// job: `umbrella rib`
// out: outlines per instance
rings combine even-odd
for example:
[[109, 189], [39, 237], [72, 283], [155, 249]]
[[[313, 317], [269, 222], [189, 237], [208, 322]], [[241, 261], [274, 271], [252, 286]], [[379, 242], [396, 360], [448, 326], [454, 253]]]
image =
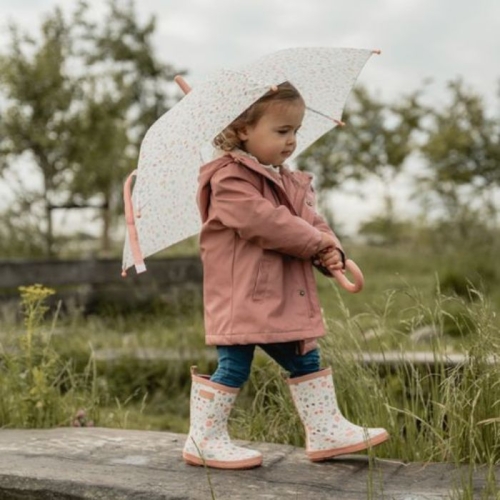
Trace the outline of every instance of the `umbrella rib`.
[[306, 106], [306, 109], [311, 112], [321, 116], [332, 122], [337, 123], [337, 120], [330, 116], [322, 112], [312, 108], [308, 106]]

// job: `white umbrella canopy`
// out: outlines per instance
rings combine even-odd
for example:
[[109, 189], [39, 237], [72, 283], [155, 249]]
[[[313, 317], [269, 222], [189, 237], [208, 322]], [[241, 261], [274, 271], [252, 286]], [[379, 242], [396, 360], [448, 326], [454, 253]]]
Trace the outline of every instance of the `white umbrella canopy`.
[[[197, 180], [200, 167], [212, 158], [214, 151], [211, 141], [244, 111], [272, 87], [287, 81], [294, 85], [303, 97], [306, 105], [304, 120], [297, 136], [297, 147], [293, 155], [293, 159], [323, 135], [339, 124], [347, 98], [361, 70], [374, 51], [365, 49], [312, 47], [286, 49], [264, 56], [253, 63], [234, 70], [222, 70], [209, 79], [199, 84], [152, 125], [142, 142], [137, 169], [126, 182], [125, 191], [125, 207], [128, 229], [123, 255], [123, 271], [134, 265], [138, 273], [146, 270], [143, 259], [199, 232], [201, 224], [196, 202]], [[131, 204], [129, 198], [132, 175], [136, 176]]]
[[145, 268], [134, 246], [131, 230], [135, 224], [140, 253], [144, 258], [197, 233], [200, 227], [200, 219], [195, 200], [199, 168], [210, 158], [211, 141], [232, 121], [269, 90], [269, 85], [248, 80], [247, 76], [237, 72], [224, 70], [211, 79], [200, 84], [154, 123], [146, 134], [141, 146], [132, 199], [133, 212], [126, 215], [129, 228], [124, 248], [123, 265], [124, 270], [135, 264], [137, 272], [143, 272]]

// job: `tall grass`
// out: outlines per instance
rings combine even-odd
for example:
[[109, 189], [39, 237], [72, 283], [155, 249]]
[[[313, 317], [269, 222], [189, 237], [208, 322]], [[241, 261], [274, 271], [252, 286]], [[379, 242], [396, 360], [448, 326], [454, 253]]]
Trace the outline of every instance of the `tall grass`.
[[[328, 320], [330, 332], [321, 343], [323, 366], [332, 366], [337, 396], [343, 414], [355, 424], [367, 426], [384, 426], [392, 436], [389, 441], [368, 452], [371, 466], [368, 480], [368, 498], [372, 498], [374, 487], [383, 489], [382, 482], [377, 480], [372, 462], [374, 457], [410, 462], [450, 462], [462, 467], [450, 491], [449, 500], [487, 500], [500, 498], [500, 492], [495, 475], [500, 458], [500, 341], [495, 311], [484, 297], [475, 290], [468, 291], [476, 296], [474, 301], [444, 296], [439, 293], [430, 301], [417, 292], [409, 294], [413, 300], [408, 321], [414, 325], [431, 324], [439, 334], [427, 347], [433, 354], [432, 363], [419, 366], [404, 362], [378, 366], [360, 363], [360, 355], [367, 347], [360, 325], [367, 322], [366, 314], [352, 315], [338, 294], [337, 316]], [[239, 438], [304, 446], [304, 431], [294, 407], [283, 374], [276, 365], [260, 356], [249, 385], [243, 392], [232, 422], [232, 433]], [[369, 349], [386, 355], [396, 345], [405, 345], [404, 328], [393, 323], [394, 307], [399, 307], [399, 301], [390, 293], [382, 313], [374, 313], [368, 320], [381, 334], [369, 342]], [[467, 316], [471, 320], [457, 325], [463, 345], [453, 344], [467, 355], [463, 362], [455, 366], [446, 364], [446, 355], [449, 350], [444, 335], [450, 320], [448, 301], [454, 302], [454, 308]], [[478, 467], [482, 467], [485, 478], [484, 486], [479, 490], [476, 480]], [[451, 315], [454, 322], [457, 315]]]
[[[338, 400], [346, 417], [361, 425], [386, 427], [393, 438], [377, 450], [377, 456], [406, 461], [449, 461], [457, 463], [500, 463], [500, 366], [491, 362], [491, 356], [500, 357], [500, 341], [495, 310], [484, 296], [475, 290], [469, 290], [475, 300], [443, 296], [438, 288], [432, 297], [410, 289], [393, 290], [386, 295], [385, 304], [353, 314], [336, 288], [332, 286], [336, 306], [327, 313], [328, 334], [321, 342], [323, 364], [333, 368]], [[187, 362], [159, 361], [145, 363], [131, 358], [113, 363], [96, 363], [88, 346], [71, 349], [72, 334], [63, 332], [53, 337], [57, 321], [41, 321], [46, 312], [44, 302], [51, 292], [42, 286], [21, 290], [25, 320], [24, 329], [8, 344], [4, 343], [0, 360], [0, 427], [44, 427], [69, 424], [80, 408], [86, 408], [90, 418], [100, 425], [184, 431], [187, 427], [189, 375]], [[232, 424], [235, 435], [247, 439], [303, 445], [304, 433], [280, 370], [263, 356], [257, 356], [251, 380], [242, 392]], [[424, 348], [432, 350], [434, 360], [428, 365], [414, 365], [403, 362], [381, 366], [359, 363], [360, 354], [367, 350], [385, 353], [398, 347], [402, 353], [409, 347], [413, 348], [407, 332], [422, 325], [430, 325], [439, 335]], [[193, 327], [191, 318], [176, 319], [176, 329], [164, 328], [164, 335], [170, 338], [162, 341], [160, 326], [155, 323], [156, 347], [173, 346], [172, 336]], [[466, 361], [452, 368], [444, 361], [450, 345], [445, 341], [450, 322], [456, 323], [452, 346], [468, 355]], [[133, 336], [131, 350], [148, 343]], [[363, 334], [368, 324], [375, 335], [368, 341]], [[201, 370], [211, 371], [211, 362], [201, 361]], [[113, 336], [114, 345], [121, 346], [117, 331]], [[398, 295], [405, 295], [405, 309]], [[78, 337], [85, 338], [84, 332], [79, 330]]]
[[93, 362], [89, 363], [81, 374], [75, 374], [70, 360], [63, 360], [51, 346], [51, 339], [57, 316], [50, 322], [43, 321], [47, 312], [46, 299], [55, 292], [40, 285], [20, 288], [22, 309], [24, 318], [24, 330], [8, 342], [0, 343], [0, 428], [10, 427], [39, 428], [66, 425], [87, 425], [97, 410], [99, 399]]
[[[326, 279], [319, 282], [329, 334], [321, 341], [323, 366], [332, 366], [338, 400], [345, 416], [359, 425], [387, 427], [392, 439], [372, 451], [370, 456], [406, 461], [444, 461], [467, 466], [470, 473], [463, 476], [449, 497], [455, 499], [497, 498], [498, 494], [494, 466], [500, 464], [500, 363], [491, 363], [492, 356], [500, 359], [499, 319], [497, 312], [500, 296], [492, 277], [489, 287], [475, 288], [472, 281], [460, 274], [468, 261], [446, 273], [428, 255], [412, 254], [411, 259], [403, 252], [395, 251], [384, 258], [384, 251], [371, 249], [360, 257], [368, 285], [359, 297], [342, 293]], [[0, 337], [0, 403], [0, 427], [47, 427], [72, 424], [76, 420], [84, 425], [90, 419], [103, 426], [143, 429], [164, 429], [186, 433], [188, 426], [189, 364], [196, 361], [201, 371], [211, 373], [213, 361], [187, 359], [191, 351], [201, 351], [204, 346], [202, 311], [199, 303], [188, 304], [187, 313], [181, 307], [157, 316], [81, 317], [47, 320], [44, 302], [52, 291], [36, 286], [21, 290], [25, 321], [22, 333]], [[304, 446], [304, 430], [291, 400], [284, 375], [275, 364], [259, 354], [255, 361], [251, 380], [243, 390], [231, 419], [232, 435], [239, 438]], [[360, 352], [373, 351], [387, 355], [389, 351], [409, 352], [417, 347], [409, 334], [424, 325], [438, 333], [422, 347], [432, 352], [432, 363], [419, 365], [402, 362], [379, 366], [359, 362]], [[134, 352], [143, 348], [180, 351], [180, 361], [143, 361], [133, 358]], [[94, 349], [118, 348], [128, 351], [129, 356], [114, 363], [95, 362]], [[479, 464], [485, 464], [488, 476], [486, 489], [478, 497], [473, 484], [473, 472]], [[450, 350], [467, 354], [466, 361], [454, 367], [445, 362]], [[81, 408], [86, 409], [86, 418], [81, 419]]]
[[[500, 343], [494, 310], [484, 297], [472, 290], [477, 296], [474, 302], [463, 300], [460, 305], [471, 320], [467, 324], [471, 331], [465, 332], [463, 349], [467, 359], [460, 364], [450, 367], [446, 362], [447, 348], [443, 341], [443, 329], [446, 323], [447, 312], [442, 306], [444, 298], [440, 295], [435, 296], [434, 304], [419, 302], [419, 294], [414, 295], [413, 313], [433, 323], [439, 334], [428, 347], [433, 353], [433, 363], [418, 366], [403, 362], [379, 366], [361, 363], [360, 356], [366, 345], [360, 332], [359, 316], [350, 314], [339, 295], [337, 316], [328, 320], [330, 332], [321, 343], [323, 365], [332, 367], [339, 403], [345, 416], [359, 425], [384, 426], [391, 435], [391, 440], [377, 448], [376, 456], [407, 461], [442, 461], [458, 463], [500, 464], [500, 364], [491, 362], [494, 355], [500, 361]], [[234, 430], [240, 438], [303, 445], [304, 434], [281, 373], [273, 363], [263, 360], [255, 368], [249, 388], [245, 391], [233, 425]], [[387, 331], [388, 326], [383, 318], [392, 316], [390, 295], [385, 313], [372, 319], [387, 333], [370, 342], [371, 349], [385, 354], [394, 343], [390, 340], [391, 334], [401, 338], [401, 330]]]

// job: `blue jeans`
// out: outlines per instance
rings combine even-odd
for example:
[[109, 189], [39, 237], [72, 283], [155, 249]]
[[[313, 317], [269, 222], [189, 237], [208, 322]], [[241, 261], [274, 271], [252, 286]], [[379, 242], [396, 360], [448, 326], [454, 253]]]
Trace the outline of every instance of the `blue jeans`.
[[[246, 345], [217, 346], [218, 358], [218, 365], [217, 369], [210, 380], [230, 387], [239, 388], [248, 380], [255, 349], [256, 345]], [[315, 349], [302, 356], [298, 352], [298, 342], [289, 342], [287, 343], [259, 344], [259, 347], [262, 349], [282, 367], [290, 373], [291, 378], [297, 377], [316, 372], [320, 370], [320, 363], [319, 350]]]

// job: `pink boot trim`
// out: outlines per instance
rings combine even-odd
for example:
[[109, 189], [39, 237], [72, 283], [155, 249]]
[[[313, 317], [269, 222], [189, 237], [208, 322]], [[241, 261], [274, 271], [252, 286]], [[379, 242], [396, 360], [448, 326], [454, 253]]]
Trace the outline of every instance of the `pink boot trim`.
[[234, 461], [229, 461], [211, 460], [209, 459], [204, 461], [200, 458], [194, 455], [184, 452], [183, 454], [183, 458], [186, 463], [190, 465], [201, 466], [206, 466], [214, 468], [223, 469], [230, 469], [234, 470], [239, 469], [249, 469], [257, 467], [262, 465], [262, 456], [258, 456], [252, 458]]
[[316, 462], [323, 461], [338, 456], [358, 452], [378, 445], [388, 440], [390, 436], [387, 432], [384, 432], [366, 441], [363, 441], [359, 443], [345, 447], [327, 450], [315, 451], [306, 451], [308, 457], [311, 461]]

